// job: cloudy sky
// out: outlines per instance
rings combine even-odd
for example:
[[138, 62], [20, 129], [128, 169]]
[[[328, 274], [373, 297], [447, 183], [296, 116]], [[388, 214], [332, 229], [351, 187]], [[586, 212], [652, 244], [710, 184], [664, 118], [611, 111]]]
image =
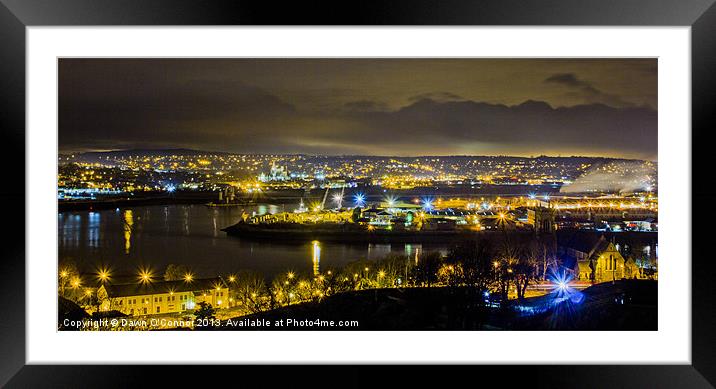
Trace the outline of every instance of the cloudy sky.
[[282, 153], [392, 155], [595, 155], [647, 159], [657, 159], [657, 60], [651, 59], [60, 59], [59, 64], [59, 146], [61, 152], [137, 148], [185, 148], [246, 153]]

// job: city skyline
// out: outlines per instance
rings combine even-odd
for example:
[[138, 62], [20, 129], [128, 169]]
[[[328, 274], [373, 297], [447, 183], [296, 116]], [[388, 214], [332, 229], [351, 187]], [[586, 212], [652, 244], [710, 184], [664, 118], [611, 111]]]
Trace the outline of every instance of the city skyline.
[[244, 154], [369, 155], [398, 157], [480, 155], [540, 156], [596, 156], [651, 160], [657, 160], [657, 134], [656, 59], [218, 59], [61, 59], [59, 65], [59, 148], [61, 153], [126, 149], [156, 149], [181, 148]]

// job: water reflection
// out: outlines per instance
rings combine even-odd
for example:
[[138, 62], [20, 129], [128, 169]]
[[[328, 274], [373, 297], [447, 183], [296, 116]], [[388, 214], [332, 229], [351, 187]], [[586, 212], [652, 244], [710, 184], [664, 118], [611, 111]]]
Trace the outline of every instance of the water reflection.
[[410, 258], [414, 258], [414, 261], [417, 266], [418, 260], [418, 259], [422, 251], [422, 245], [418, 244], [416, 245], [410, 244], [405, 244], [405, 256], [410, 259]]
[[320, 257], [321, 251], [320, 242], [319, 242], [315, 240], [312, 243], [312, 253], [313, 273], [314, 275], [318, 275], [320, 271]]
[[124, 222], [123, 226], [124, 232], [125, 250], [125, 254], [130, 254], [131, 242], [132, 230], [134, 223], [133, 212], [130, 208], [124, 211]]
[[[344, 244], [318, 241], [294, 242], [270, 241], [254, 241], [227, 236], [221, 229], [238, 222], [242, 215], [258, 211], [258, 206], [215, 208], [198, 205], [169, 205], [114, 209], [104, 211], [66, 212], [58, 215], [58, 245], [60, 261], [73, 262], [84, 271], [92, 272], [98, 265], [111, 266], [116, 274], [136, 276], [136, 269], [141, 265], [149, 265], [162, 275], [168, 264], [183, 265], [191, 269], [199, 277], [211, 277], [245, 271], [253, 271], [264, 275], [269, 279], [279, 274], [292, 270], [305, 274], [316, 274], [327, 268], [341, 268], [356, 260], [379, 260], [391, 253], [405, 255], [412, 260], [428, 250], [441, 250], [440, 245], [427, 247], [419, 244]], [[277, 211], [292, 211], [291, 206], [278, 206]], [[273, 212], [272, 206], [266, 205], [266, 211]]]
[[99, 246], [100, 230], [100, 212], [89, 212], [88, 223], [87, 228], [88, 238], [88, 242], [89, 246], [95, 248]]

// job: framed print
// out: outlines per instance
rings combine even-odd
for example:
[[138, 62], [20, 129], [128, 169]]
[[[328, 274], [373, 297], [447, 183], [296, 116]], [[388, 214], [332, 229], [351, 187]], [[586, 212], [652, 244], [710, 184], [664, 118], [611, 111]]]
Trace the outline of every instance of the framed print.
[[[711, 386], [714, 381], [712, 266], [698, 213], [710, 200], [706, 137], [713, 90], [716, 9], [709, 1], [602, 4], [591, 2], [462, 2], [372, 5], [339, 15], [329, 5], [317, 11], [295, 4], [279, 11], [250, 3], [112, 3], [76, 1], [46, 2], [3, 0], [2, 89], [6, 93], [3, 126], [12, 145], [6, 152], [8, 227], [24, 219], [24, 239], [9, 231], [3, 266], [3, 290], [9, 301], [3, 320], [3, 381], [10, 387], [104, 385], [137, 372], [201, 384], [201, 375], [157, 365], [232, 365], [213, 369], [276, 376], [265, 364], [463, 364], [467, 373], [512, 375], [511, 384], [545, 383], [549, 386]], [[422, 372], [407, 372], [387, 381], [396, 383], [441, 381]], [[367, 384], [362, 368], [341, 366], [336, 370]]]

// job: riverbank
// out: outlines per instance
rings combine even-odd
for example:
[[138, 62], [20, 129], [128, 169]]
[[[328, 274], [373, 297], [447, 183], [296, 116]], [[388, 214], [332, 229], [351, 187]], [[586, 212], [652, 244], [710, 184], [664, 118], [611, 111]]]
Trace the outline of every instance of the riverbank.
[[180, 198], [167, 196], [165, 197], [129, 198], [117, 198], [98, 200], [86, 201], [82, 200], [76, 201], [58, 201], [58, 212], [75, 211], [89, 211], [136, 207], [142, 206], [163, 205], [201, 204], [209, 203], [209, 198]]
[[[216, 192], [179, 192], [168, 194], [165, 192], [158, 192], [129, 197], [109, 197], [93, 200], [62, 200], [58, 201], [58, 212], [71, 211], [89, 211], [159, 205], [180, 205], [203, 204], [214, 204], [218, 201]], [[234, 204], [218, 204], [214, 206], [225, 208], [230, 207], [250, 206], [268, 203], [266, 199], [238, 198]], [[270, 203], [275, 204], [288, 204], [292, 203], [296, 200], [292, 198], [272, 198]]]

